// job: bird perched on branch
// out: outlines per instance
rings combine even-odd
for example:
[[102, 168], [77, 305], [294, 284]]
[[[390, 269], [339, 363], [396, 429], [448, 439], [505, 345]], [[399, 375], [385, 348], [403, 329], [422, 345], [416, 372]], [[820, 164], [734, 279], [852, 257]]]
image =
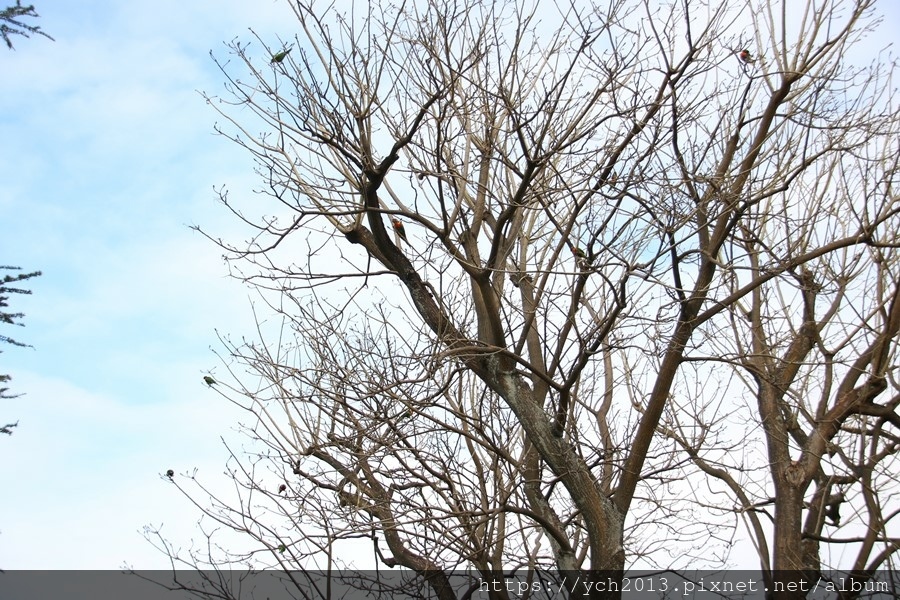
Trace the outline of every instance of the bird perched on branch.
[[755, 59], [753, 59], [749, 50], [747, 49], [742, 49], [738, 54], [739, 59], [746, 64], [751, 64], [755, 62]]
[[840, 509], [840, 505], [844, 502], [845, 498], [842, 493], [838, 493], [838, 494], [830, 496], [826, 505], [825, 505], [823, 513], [824, 517], [828, 518], [833, 526], [839, 526], [841, 520]]
[[584, 270], [590, 268], [590, 261], [588, 257], [585, 252], [578, 247], [574, 245], [570, 244], [570, 248], [573, 255], [576, 259], [577, 264], [580, 269]]
[[215, 384], [217, 384], [217, 381], [212, 377], [208, 375], [207, 375], [203, 377], [204, 382], [210, 387]]
[[287, 488], [286, 484], [283, 483], [279, 486], [278, 491], [279, 493], [283, 493], [285, 492]]
[[271, 59], [270, 64], [277, 64], [282, 62], [290, 52], [292, 50], [292, 46], [285, 49], [273, 55]]
[[405, 228], [402, 222], [396, 217], [392, 217], [391, 221], [393, 228], [398, 235], [405, 243], [409, 245], [408, 239], [406, 235]]
[[166, 476], [171, 479], [173, 478], [175, 473], [173, 469], [168, 469], [166, 472]]

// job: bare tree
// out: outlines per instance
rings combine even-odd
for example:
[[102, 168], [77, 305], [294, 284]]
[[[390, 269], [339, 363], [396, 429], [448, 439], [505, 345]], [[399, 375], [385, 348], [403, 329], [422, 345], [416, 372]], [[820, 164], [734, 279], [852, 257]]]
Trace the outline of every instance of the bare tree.
[[[875, 570], [893, 566], [899, 537], [890, 533], [900, 508], [891, 500], [897, 490], [898, 404], [896, 341], [900, 324], [900, 284], [894, 226], [882, 230], [882, 224], [894, 222], [898, 205], [892, 188], [897, 170], [896, 124], [874, 126], [895, 140], [873, 144], [863, 122], [828, 129], [833, 137], [819, 142], [846, 149], [828, 159], [819, 158], [799, 203], [781, 194], [763, 200], [742, 218], [743, 237], [730, 242], [726, 253], [732, 281], [721, 284], [724, 297], [741, 299], [705, 310], [728, 315], [707, 331], [691, 356], [690, 381], [714, 377], [710, 361], [732, 365], [737, 379], [723, 389], [740, 400], [726, 412], [721, 401], [673, 403], [665, 425], [667, 435], [690, 455], [702, 472], [722, 482], [732, 497], [721, 507], [745, 518], [763, 568], [817, 574], [822, 569], [849, 569], [858, 583], [867, 580]], [[722, 440], [738, 429], [740, 443], [723, 453]], [[828, 204], [803, 202], [808, 197], [828, 199]], [[808, 148], [810, 155], [822, 149]]]
[[[420, 2], [342, 13], [298, 1], [294, 6], [301, 33], [289, 43], [230, 45], [237, 66], [224, 63], [230, 98], [208, 97], [229, 124], [221, 131], [254, 155], [271, 205], [220, 199], [253, 230], [247, 245], [223, 244], [241, 277], [258, 286], [285, 324], [273, 339], [262, 326], [260, 342], [228, 345], [239, 384], [221, 391], [252, 413], [251, 434], [266, 446], [254, 461], [235, 453], [232, 471], [244, 494], [236, 507], [205, 510], [219, 522], [248, 534], [283, 567], [337, 561], [333, 548], [351, 537], [370, 537], [374, 562], [431, 574], [440, 569], [558, 568], [621, 571], [634, 563], [665, 568], [728, 562], [727, 550], [744, 517], [764, 571], [888, 565], [896, 544], [885, 532], [895, 512], [897, 393], [894, 369], [899, 312], [896, 250], [897, 117], [888, 97], [889, 63], [856, 70], [843, 62], [850, 46], [875, 23], [870, 0], [819, 2], [794, 15], [770, 2], [656, 3], [623, 0], [585, 8], [503, 2]], [[844, 502], [856, 507], [840, 526], [864, 525], [857, 562], [846, 566], [827, 552], [842, 540], [823, 528]], [[451, 597], [440, 574], [429, 580], [436, 596]]]

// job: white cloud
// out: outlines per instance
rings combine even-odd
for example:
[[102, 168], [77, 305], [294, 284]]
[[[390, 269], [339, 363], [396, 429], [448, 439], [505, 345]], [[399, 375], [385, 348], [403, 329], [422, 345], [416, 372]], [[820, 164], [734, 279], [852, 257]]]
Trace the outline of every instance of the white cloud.
[[17, 142], [0, 148], [0, 215], [5, 225], [5, 253], [0, 262], [45, 272], [27, 284], [34, 296], [13, 297], [13, 309], [26, 312], [26, 328], [16, 333], [36, 349], [4, 348], [4, 371], [13, 374], [12, 391], [28, 394], [0, 405], [0, 420], [21, 422], [13, 437], [0, 439], [0, 477], [9, 483], [0, 501], [0, 568], [117, 568], [126, 562], [140, 568], [165, 567], [168, 563], [137, 533], [144, 525], [165, 523], [164, 531], [184, 541], [190, 538], [199, 515], [169, 482], [159, 477], [168, 467], [184, 473], [197, 467], [211, 486], [219, 486], [226, 453], [220, 441], [243, 414], [201, 383], [201, 375], [219, 362], [209, 349], [220, 347], [214, 330], [238, 335], [253, 328], [247, 289], [229, 279], [216, 246], [186, 227], [196, 222], [226, 236], [235, 233], [234, 220], [216, 204], [212, 186], [226, 184], [240, 194], [251, 188], [252, 164], [242, 153], [212, 133], [215, 116], [196, 91], [220, 89], [222, 79], [207, 52], [253, 26], [283, 28], [284, 3], [218, 2], [215, 6], [169, 2], [58, 3], [50, 0], [39, 4], [40, 24], [56, 41], [34, 38], [17, 44], [17, 51], [3, 56], [5, 86], [17, 92], [0, 96], [0, 136]]

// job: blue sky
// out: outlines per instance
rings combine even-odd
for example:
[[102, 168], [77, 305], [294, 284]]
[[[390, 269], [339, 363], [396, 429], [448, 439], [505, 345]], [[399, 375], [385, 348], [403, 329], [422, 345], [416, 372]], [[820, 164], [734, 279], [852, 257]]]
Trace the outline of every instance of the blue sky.
[[228, 435], [240, 416], [215, 391], [206, 389], [201, 375], [224, 371], [212, 349], [220, 349], [215, 331], [236, 336], [252, 332], [251, 291], [229, 278], [219, 251], [188, 226], [198, 223], [219, 236], [240, 235], [228, 214], [217, 205], [213, 187], [227, 186], [233, 195], [250, 195], [256, 180], [248, 155], [212, 131], [216, 116], [197, 91], [220, 93], [223, 79], [208, 52], [226, 57], [223, 41], [250, 38], [248, 27], [277, 44], [277, 34], [291, 37], [289, 5], [272, 1], [219, 0], [215, 2], [35, 0], [40, 18], [32, 21], [56, 39], [14, 37], [15, 51], [0, 50], [3, 85], [0, 94], [0, 221], [3, 225], [0, 262], [44, 273], [29, 283], [33, 296], [12, 298], [11, 310], [26, 312], [25, 328], [3, 331], [35, 348], [4, 347], [0, 372], [13, 374], [12, 391], [26, 395], [0, 404], [0, 422], [20, 421], [14, 435], [0, 439], [0, 569], [162, 567], [168, 564], [138, 533], [145, 524], [162, 525], [170, 537], [187, 541], [199, 514], [159, 475], [169, 467], [183, 473], [196, 467], [209, 476], [221, 472], [226, 458], [219, 436]]
[[[0, 50], [3, 85], [0, 94], [0, 223], [0, 262], [45, 273], [28, 283], [34, 295], [12, 298], [12, 310], [26, 312], [25, 328], [3, 331], [35, 348], [2, 347], [0, 372], [13, 374], [12, 391], [27, 395], [0, 403], [0, 422], [20, 421], [13, 437], [0, 437], [0, 567], [4, 569], [167, 568], [168, 562], [139, 534], [143, 525], [163, 526], [164, 535], [183, 542], [190, 538], [199, 514], [160, 474], [170, 467], [181, 473], [197, 469], [211, 479], [221, 472], [227, 455], [219, 436], [236, 437], [233, 428], [242, 415], [202, 382], [204, 372], [226, 376], [213, 350], [221, 348], [215, 333], [253, 336], [252, 291], [229, 279], [219, 251], [188, 226], [198, 224], [222, 238], [244, 239], [232, 217], [216, 203], [214, 187], [227, 186], [233, 197], [250, 198], [257, 182], [249, 155], [212, 131], [217, 117], [197, 92], [221, 93], [223, 77], [208, 54], [227, 57], [223, 43], [237, 37], [250, 42], [249, 27], [274, 46], [294, 35], [293, 16], [286, 2], [271, 0], [217, 0], [213, 2], [158, 0], [34, 0], [41, 18], [34, 21], [57, 40], [15, 38], [16, 51]], [[863, 52], [884, 47], [900, 25], [895, 14], [864, 46]], [[895, 10], [885, 1], [879, 10]]]

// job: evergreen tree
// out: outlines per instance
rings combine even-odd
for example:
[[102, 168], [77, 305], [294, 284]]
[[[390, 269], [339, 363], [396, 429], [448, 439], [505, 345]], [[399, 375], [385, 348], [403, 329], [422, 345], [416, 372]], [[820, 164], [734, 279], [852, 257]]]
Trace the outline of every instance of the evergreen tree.
[[[0, 11], [0, 34], [10, 50], [14, 47], [9, 35], [20, 35], [26, 37], [36, 33], [53, 40], [51, 36], [41, 31], [39, 26], [31, 26], [17, 19], [21, 17], [39, 17], [33, 5], [22, 6], [20, 0], [17, 0], [16, 5], [8, 7]], [[8, 307], [9, 293], [31, 294], [30, 290], [14, 287], [9, 287], [9, 284], [20, 282], [42, 274], [37, 271], [31, 273], [15, 275], [5, 275], [0, 286], [0, 322], [7, 324], [23, 326], [16, 320], [23, 317], [24, 313], [9, 313], [4, 310]], [[2, 334], [0, 334], [0, 343], [8, 343], [19, 346], [29, 346]], [[11, 435], [13, 429], [19, 423], [15, 422], [0, 426], [0, 433]], [[9, 388], [5, 387], [0, 388], [0, 398], [12, 398], [16, 396], [6, 394]], [[7, 374], [0, 374], [0, 386], [6, 384], [12, 377]], [[20, 267], [0, 266], [0, 269], [11, 270], [20, 270]]]
[[[31, 273], [9, 274], [5, 275], [0, 282], [0, 323], [11, 325], [23, 326], [20, 320], [25, 314], [7, 312], [9, 298], [9, 294], [31, 294], [30, 290], [11, 285], [42, 275], [39, 270]], [[0, 398], [6, 399], [17, 397], [6, 392], [10, 389], [4, 385], [12, 378], [7, 374], [0, 374]], [[0, 343], [7, 343], [25, 348], [30, 346], [4, 334], [0, 334]], [[13, 429], [18, 423], [8, 423], [0, 427], [0, 433], [11, 434]], [[11, 271], [19, 271], [21, 267], [0, 266], [0, 269]]]
[[30, 37], [30, 34], [38, 34], [52, 40], [53, 38], [41, 30], [39, 26], [35, 26], [29, 25], [19, 20], [22, 17], [39, 17], [33, 5], [22, 6], [20, 1], [17, 0], [16, 5], [8, 7], [0, 11], [0, 35], [6, 43], [9, 49], [14, 49], [10, 35], [20, 35], [24, 37]]

